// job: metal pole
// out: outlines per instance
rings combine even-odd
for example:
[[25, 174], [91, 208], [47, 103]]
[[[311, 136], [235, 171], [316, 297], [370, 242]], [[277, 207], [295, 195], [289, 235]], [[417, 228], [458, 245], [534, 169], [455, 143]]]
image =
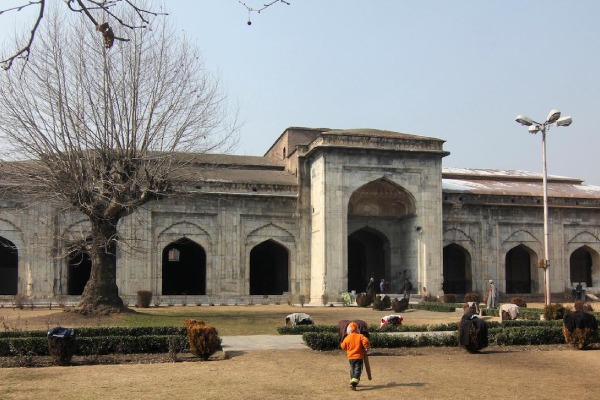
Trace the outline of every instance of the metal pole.
[[543, 224], [544, 232], [544, 261], [545, 299], [545, 304], [550, 306], [551, 302], [550, 297], [551, 297], [549, 264], [549, 240], [548, 217], [548, 202], [547, 179], [546, 147], [546, 131], [547, 127], [544, 123], [541, 130], [542, 136], [542, 150], [543, 172], [543, 212], [544, 226]]

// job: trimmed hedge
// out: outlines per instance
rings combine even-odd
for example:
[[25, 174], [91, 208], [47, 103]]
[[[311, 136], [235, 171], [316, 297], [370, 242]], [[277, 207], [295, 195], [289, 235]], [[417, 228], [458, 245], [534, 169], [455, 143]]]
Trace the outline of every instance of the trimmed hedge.
[[[187, 339], [187, 329], [183, 327], [136, 327], [132, 328], [118, 327], [102, 327], [98, 328], [75, 328], [75, 355], [103, 355], [115, 353], [125, 353], [129, 354], [142, 353], [168, 353], [175, 349], [179, 352], [189, 351], [189, 345]], [[42, 356], [49, 355], [47, 333], [46, 331], [6, 331], [0, 333], [0, 356], [33, 355], [38, 355]]]
[[[488, 335], [490, 345], [532, 345], [555, 344], [564, 344], [565, 340], [562, 331], [562, 322], [524, 321], [526, 326], [519, 326], [517, 321], [508, 321], [502, 324], [496, 323], [490, 323]], [[428, 346], [458, 346], [457, 334], [420, 335], [416, 337], [410, 337], [403, 335], [397, 335], [381, 333], [372, 333], [370, 340], [373, 348], [423, 347]], [[305, 343], [313, 350], [334, 350], [339, 348], [338, 334], [328, 333], [307, 332], [302, 336]], [[600, 340], [600, 334], [595, 338]]]
[[409, 304], [409, 308], [429, 311], [444, 312], [455, 312], [457, 308], [462, 308], [462, 304], [452, 303], [428, 302], [421, 302], [416, 304]]
[[[179, 353], [189, 351], [189, 346], [186, 336], [149, 335], [147, 336], [117, 336], [75, 337], [75, 355], [85, 356], [92, 355], [104, 355], [118, 353], [127, 354], [150, 353], [168, 353], [175, 347]], [[4, 338], [0, 339], [0, 356], [13, 356], [21, 354], [28, 354], [41, 356], [45, 356], [49, 355], [47, 338], [33, 337], [28, 338]]]

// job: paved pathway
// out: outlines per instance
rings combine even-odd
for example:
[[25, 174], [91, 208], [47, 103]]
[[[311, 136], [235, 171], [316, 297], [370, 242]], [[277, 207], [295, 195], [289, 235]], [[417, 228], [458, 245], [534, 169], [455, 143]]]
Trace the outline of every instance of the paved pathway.
[[283, 349], [305, 349], [310, 350], [310, 348], [304, 344], [301, 335], [252, 335], [250, 336], [222, 336], [222, 346], [224, 351], [256, 350]]

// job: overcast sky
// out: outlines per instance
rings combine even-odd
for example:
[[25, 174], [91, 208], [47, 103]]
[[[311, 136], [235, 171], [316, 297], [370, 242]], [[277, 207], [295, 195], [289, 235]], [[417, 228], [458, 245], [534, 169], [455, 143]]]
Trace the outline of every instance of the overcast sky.
[[[445, 148], [451, 154], [443, 160], [446, 167], [515, 169], [542, 172], [541, 136], [532, 134], [513, 120], [520, 113], [542, 122], [553, 107], [574, 118], [572, 126], [550, 129], [547, 140], [548, 174], [582, 178], [589, 184], [600, 185], [599, 151], [600, 95], [600, 1], [594, 0], [288, 0], [292, 5], [277, 3], [260, 13], [251, 13], [252, 26], [247, 25], [248, 12], [238, 0], [166, 0], [166, 4], [177, 27], [187, 34], [202, 50], [207, 66], [218, 75], [233, 106], [238, 106], [243, 124], [237, 155], [262, 155], [287, 127], [374, 128], [446, 139]], [[273, 0], [245, 0], [246, 5], [256, 8]]]

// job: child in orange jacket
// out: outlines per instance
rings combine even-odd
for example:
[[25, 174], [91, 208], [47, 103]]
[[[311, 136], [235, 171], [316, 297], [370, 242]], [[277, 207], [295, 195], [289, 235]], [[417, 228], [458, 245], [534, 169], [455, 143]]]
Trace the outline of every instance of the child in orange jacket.
[[340, 345], [343, 350], [346, 350], [350, 366], [350, 372], [351, 380], [350, 385], [353, 390], [356, 390], [356, 387], [359, 383], [363, 367], [364, 352], [370, 348], [370, 343], [368, 338], [357, 332], [357, 323], [351, 322], [348, 326], [348, 334], [344, 339]]

